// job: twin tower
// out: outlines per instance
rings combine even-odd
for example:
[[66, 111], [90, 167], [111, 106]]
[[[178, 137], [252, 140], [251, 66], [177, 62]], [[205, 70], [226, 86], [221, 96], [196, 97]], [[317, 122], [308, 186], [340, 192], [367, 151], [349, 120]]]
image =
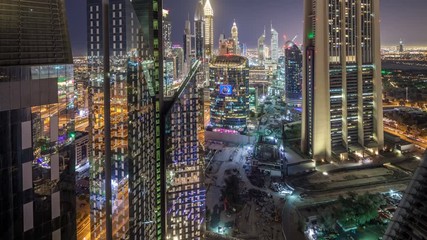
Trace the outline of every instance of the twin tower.
[[317, 160], [324, 160], [334, 158], [347, 160], [352, 154], [363, 157], [365, 153], [375, 155], [383, 148], [384, 143], [383, 128], [382, 95], [380, 46], [380, 15], [379, 0], [306, 0], [304, 8], [304, 51], [302, 137], [301, 146], [303, 151]]

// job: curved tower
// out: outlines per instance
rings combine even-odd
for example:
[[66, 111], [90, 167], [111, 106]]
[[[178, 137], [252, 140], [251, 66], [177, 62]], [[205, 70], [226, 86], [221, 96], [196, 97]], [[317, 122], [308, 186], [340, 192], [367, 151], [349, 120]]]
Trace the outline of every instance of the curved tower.
[[214, 57], [209, 65], [210, 71], [210, 87], [209, 87], [211, 104], [210, 108], [211, 112], [210, 119], [210, 123], [214, 132], [230, 133], [235, 134], [244, 134], [247, 129], [247, 123], [249, 108], [248, 94], [249, 88], [249, 63], [247, 58], [232, 54], [231, 54]]
[[204, 11], [205, 29], [205, 54], [208, 58], [209, 57], [211, 56], [213, 52], [214, 42], [214, 31], [213, 29], [214, 25], [213, 21], [214, 13], [211, 4], [210, 5], [210, 0], [206, 0], [204, 7]]

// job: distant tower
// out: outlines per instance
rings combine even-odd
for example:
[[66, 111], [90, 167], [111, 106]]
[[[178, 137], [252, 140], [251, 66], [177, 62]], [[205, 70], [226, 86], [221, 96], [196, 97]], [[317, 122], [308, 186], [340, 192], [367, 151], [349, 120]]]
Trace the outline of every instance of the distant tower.
[[270, 47], [271, 53], [271, 58], [274, 63], [277, 63], [279, 56], [279, 48], [278, 43], [279, 39], [278, 36], [278, 32], [274, 29], [272, 25], [271, 26], [271, 43]]
[[184, 47], [184, 62], [187, 63], [191, 62], [192, 44], [192, 43], [191, 24], [189, 19], [187, 19], [185, 23], [184, 36], [183, 35]]
[[235, 52], [238, 54], [240, 54], [239, 48], [238, 33], [238, 28], [234, 19], [233, 25], [231, 29], [231, 35], [235, 45]]
[[258, 60], [260, 65], [262, 65], [264, 64], [265, 56], [264, 52], [265, 44], [265, 28], [263, 34], [259, 37], [258, 42]]
[[172, 43], [171, 37], [172, 29], [172, 24], [169, 15], [169, 10], [163, 9], [163, 34], [163, 46], [164, 56], [167, 57], [171, 56], [172, 52], [171, 53]]
[[195, 13], [194, 22], [195, 47], [196, 57], [198, 59], [203, 59], [205, 56], [205, 25], [203, 9], [203, 4], [202, 0], [200, 0], [197, 5]]
[[285, 63], [284, 61], [285, 69], [285, 89], [286, 103], [289, 105], [301, 105], [301, 99], [302, 95], [301, 91], [302, 87], [302, 55], [301, 51], [297, 45], [293, 41], [288, 41], [285, 45], [284, 51], [285, 55]]
[[355, 0], [327, 1], [305, 0], [304, 26], [303, 97], [302, 130], [301, 150], [316, 160], [333, 159], [345, 160], [349, 158], [349, 153], [355, 155], [367, 150], [375, 154], [382, 149], [384, 144], [382, 98], [380, 39], [380, 0], [359, 1]]
[[204, 7], [204, 11], [205, 29], [205, 53], [206, 57], [211, 57], [212, 53], [213, 53], [214, 43], [214, 23], [213, 21], [214, 13], [210, 3], [210, 0], [206, 0]]
[[404, 52], [404, 45], [403, 40], [400, 40], [398, 48], [398, 50], [400, 53]]

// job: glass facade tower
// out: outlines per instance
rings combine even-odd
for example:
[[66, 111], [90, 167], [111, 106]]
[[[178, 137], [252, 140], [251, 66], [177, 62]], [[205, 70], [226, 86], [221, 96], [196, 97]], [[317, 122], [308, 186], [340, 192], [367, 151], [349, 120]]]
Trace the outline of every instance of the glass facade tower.
[[210, 0], [206, 0], [204, 7], [204, 13], [205, 29], [204, 34], [205, 32], [204, 40], [205, 38], [205, 53], [206, 57], [210, 57], [213, 55], [214, 45], [214, 13], [212, 7], [210, 3]]
[[201, 66], [201, 61], [196, 61], [190, 70], [189, 74], [173, 97], [165, 99], [165, 105], [169, 108], [166, 118], [166, 151], [167, 201], [167, 228], [166, 239], [201, 239], [204, 228], [205, 210], [205, 201], [206, 191], [203, 184], [204, 168], [203, 158], [200, 154], [200, 142], [198, 130], [203, 123], [200, 120], [199, 114], [201, 110], [202, 112], [200, 99], [202, 95], [197, 85], [197, 79], [200, 75], [204, 76]]
[[[156, 62], [144, 55], [141, 24], [132, 2], [128, 0], [109, 0], [109, 29], [103, 29], [103, 0], [89, 0], [87, 5], [88, 23], [88, 59], [90, 78], [89, 90], [90, 94], [90, 138], [92, 146], [92, 152], [90, 156], [91, 170], [91, 226], [93, 239], [106, 239], [106, 181], [111, 181], [112, 195], [112, 233], [113, 239], [156, 239], [157, 207], [156, 194], [161, 190], [156, 188], [156, 179], [159, 174], [156, 169], [156, 90], [154, 79]], [[110, 82], [111, 148], [111, 179], [107, 179], [105, 161], [105, 144], [106, 140], [104, 120], [105, 111], [104, 106], [104, 88], [103, 35], [103, 31], [108, 31], [109, 41], [109, 60], [110, 64], [109, 75]]]
[[205, 22], [204, 17], [203, 4], [202, 0], [200, 0], [197, 5], [195, 13], [194, 22], [194, 28], [195, 44], [196, 58], [199, 59], [204, 59], [205, 57]]
[[302, 91], [302, 55], [301, 51], [297, 45], [293, 41], [288, 41], [285, 45], [285, 50], [284, 48], [285, 56], [284, 62], [285, 66], [285, 90], [286, 102], [291, 105], [301, 105]]
[[249, 66], [247, 58], [236, 55], [222, 55], [214, 58], [210, 63], [210, 84], [209, 88], [211, 93], [210, 96], [211, 105], [210, 110], [210, 123], [214, 131], [224, 131], [232, 133], [245, 133], [247, 126], [247, 121], [249, 110]]
[[75, 199], [74, 124], [74, 83], [72, 59], [66, 19], [64, 0], [36, 1], [5, 0], [0, 2], [0, 182], [0, 239], [76, 239]]
[[366, 150], [371, 154], [376, 154], [382, 149], [384, 144], [382, 114], [382, 93], [380, 47], [379, 0], [305, 0], [304, 37], [303, 105], [302, 124], [302, 150], [317, 160], [336, 158], [335, 159], [345, 160], [352, 156], [362, 156]]

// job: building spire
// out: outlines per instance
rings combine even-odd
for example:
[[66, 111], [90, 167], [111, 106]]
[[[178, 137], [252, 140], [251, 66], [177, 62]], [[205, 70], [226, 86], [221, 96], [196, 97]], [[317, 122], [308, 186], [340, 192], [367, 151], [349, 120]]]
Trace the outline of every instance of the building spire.
[[212, 16], [214, 15], [213, 10], [211, 5], [210, 0], [206, 0], [204, 7], [204, 12], [205, 16]]

